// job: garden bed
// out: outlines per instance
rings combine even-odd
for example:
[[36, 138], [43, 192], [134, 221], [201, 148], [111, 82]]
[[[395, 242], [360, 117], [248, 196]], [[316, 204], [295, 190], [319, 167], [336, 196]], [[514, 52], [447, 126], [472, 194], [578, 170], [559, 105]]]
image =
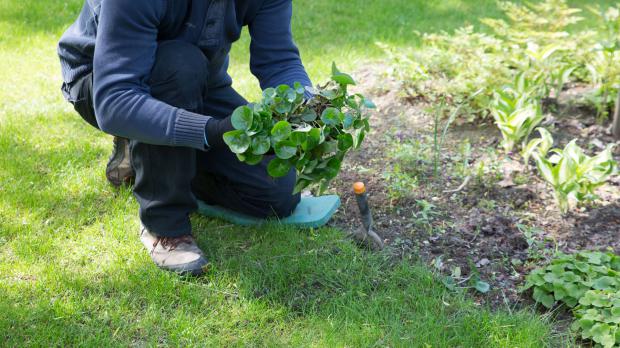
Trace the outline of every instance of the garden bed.
[[[539, 177], [528, 172], [518, 160], [502, 154], [498, 149], [500, 134], [490, 117], [482, 126], [457, 125], [450, 129], [439, 158], [439, 175], [435, 176], [428, 149], [433, 138], [434, 119], [421, 101], [408, 101], [399, 94], [398, 82], [388, 77], [386, 65], [376, 64], [355, 74], [364, 93], [374, 101], [378, 108], [371, 117], [372, 130], [362, 149], [351, 154], [345, 161], [342, 172], [332, 184], [332, 190], [342, 195], [343, 206], [332, 223], [346, 231], [358, 228], [357, 209], [351, 186], [353, 182], [361, 180], [367, 183], [377, 231], [387, 242], [389, 252], [398, 257], [420, 258], [450, 280], [447, 286], [468, 287], [472, 279], [479, 279], [490, 284], [490, 291], [478, 297], [479, 302], [497, 306], [504, 304], [515, 305], [526, 299], [517, 292], [528, 272], [546, 261], [554, 251], [573, 252], [579, 250], [608, 250], [620, 253], [620, 178], [614, 177], [610, 184], [600, 189], [601, 204], [573, 211], [565, 218], [561, 215], [551, 194]], [[582, 88], [570, 85], [560, 98], [555, 112], [547, 112], [544, 125], [555, 128], [556, 139], [563, 147], [571, 138], [578, 138], [580, 146], [593, 151], [601, 151], [600, 147], [614, 141], [606, 125], [597, 125], [594, 111], [580, 109], [570, 105]], [[399, 187], [400, 195], [391, 194], [401, 183], [389, 177], [403, 161], [403, 155], [406, 161], [415, 163], [415, 182], [408, 191]], [[476, 163], [483, 163], [484, 176], [464, 175], [458, 165], [461, 161], [471, 168]], [[420, 146], [408, 149], [411, 153], [394, 155], [396, 145], [414, 141]], [[615, 159], [620, 161], [620, 146], [614, 152]], [[462, 147], [466, 140], [470, 144], [464, 156]]]

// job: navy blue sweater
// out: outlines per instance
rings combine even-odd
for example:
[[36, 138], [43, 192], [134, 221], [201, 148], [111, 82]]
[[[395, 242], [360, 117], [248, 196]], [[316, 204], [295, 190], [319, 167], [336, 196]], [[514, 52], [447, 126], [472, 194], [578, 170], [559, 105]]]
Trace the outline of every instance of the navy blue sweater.
[[154, 63], [158, 42], [164, 40], [181, 40], [197, 45], [210, 61], [209, 85], [220, 85], [231, 81], [227, 71], [230, 45], [239, 39], [242, 27], [247, 25], [251, 36], [250, 67], [263, 89], [281, 84], [292, 84], [297, 81], [307, 86], [311, 85], [293, 40], [291, 30], [292, 0], [86, 0], [78, 19], [65, 33], [60, 41], [58, 50], [61, 61], [65, 95], [70, 100], [76, 96], [70, 96], [71, 84], [93, 71], [93, 89], [95, 113], [100, 128], [105, 132], [151, 144], [190, 147], [204, 150], [204, 130], [209, 117], [174, 107], [152, 97], [147, 82]]

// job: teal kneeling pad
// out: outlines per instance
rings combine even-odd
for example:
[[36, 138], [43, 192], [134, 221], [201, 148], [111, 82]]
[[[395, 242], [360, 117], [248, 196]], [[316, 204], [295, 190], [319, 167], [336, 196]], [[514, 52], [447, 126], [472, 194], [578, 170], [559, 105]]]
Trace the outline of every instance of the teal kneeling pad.
[[300, 227], [315, 228], [323, 226], [330, 220], [340, 205], [340, 200], [338, 196], [334, 195], [314, 197], [303, 197], [291, 216], [279, 220], [269, 219], [265, 220], [240, 213], [215, 205], [210, 205], [198, 200], [198, 210], [200, 214], [208, 217], [221, 219], [237, 225], [246, 226], [260, 225], [269, 221], [277, 221], [282, 224], [288, 225], [292, 225]]

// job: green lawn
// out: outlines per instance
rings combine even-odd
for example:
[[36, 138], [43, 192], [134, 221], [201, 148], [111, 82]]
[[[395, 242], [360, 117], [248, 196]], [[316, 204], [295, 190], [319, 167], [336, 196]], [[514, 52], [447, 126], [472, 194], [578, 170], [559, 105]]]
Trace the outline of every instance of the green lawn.
[[[0, 0], [0, 346], [147, 345], [369, 346], [478, 347], [535, 347], [566, 344], [565, 337], [552, 334], [551, 325], [533, 312], [493, 313], [477, 306], [465, 296], [448, 293], [429, 271], [412, 261], [390, 262], [385, 255], [363, 252], [342, 238], [342, 232], [328, 229], [310, 231], [271, 227], [260, 229], [237, 228], [204, 218], [195, 217], [195, 235], [214, 263], [212, 273], [202, 279], [184, 279], [157, 270], [137, 239], [137, 206], [128, 190], [116, 191], [108, 186], [102, 173], [111, 147], [110, 138], [86, 126], [62, 99], [55, 45], [59, 36], [76, 15], [82, 2], [75, 0]], [[294, 31], [310, 74], [316, 82], [324, 78], [333, 59], [348, 71], [365, 62], [382, 57], [376, 41], [405, 46], [418, 44], [412, 31], [451, 29], [485, 16], [498, 15], [493, 1], [440, 1], [408, 0], [364, 1], [296, 0]], [[258, 94], [256, 82], [248, 75], [247, 36], [233, 50], [231, 70], [238, 88], [250, 98]]]

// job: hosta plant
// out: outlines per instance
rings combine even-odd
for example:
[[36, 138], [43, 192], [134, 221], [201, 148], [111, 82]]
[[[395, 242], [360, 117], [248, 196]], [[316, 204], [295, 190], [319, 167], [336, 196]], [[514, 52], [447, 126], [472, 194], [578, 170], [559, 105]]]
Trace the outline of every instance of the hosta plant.
[[536, 301], [549, 309], [559, 302], [573, 309], [573, 313], [576, 319], [572, 327], [585, 339], [592, 339], [598, 346], [609, 348], [620, 346], [620, 256], [607, 252], [592, 252], [588, 251], [571, 255], [561, 254], [545, 267], [533, 270], [526, 278], [524, 290], [533, 289], [533, 296]]
[[[298, 173], [295, 193], [309, 186], [320, 185], [320, 192], [324, 190], [329, 182], [339, 173], [342, 162], [347, 152], [360, 146], [370, 128], [368, 117], [366, 110], [375, 106], [362, 95], [348, 93], [348, 86], [356, 84], [352, 77], [339, 71], [334, 63], [332, 69], [332, 77], [329, 82], [316, 88], [305, 88], [297, 82], [294, 86], [283, 85], [266, 89], [260, 102], [237, 108], [232, 115], [232, 123], [235, 130], [225, 133], [224, 140], [240, 161], [253, 165], [260, 163], [268, 153], [276, 155], [268, 164], [268, 174], [273, 177], [281, 177], [287, 175], [294, 167]], [[308, 89], [314, 94], [311, 99], [306, 99]]]
[[503, 138], [502, 145], [506, 152], [511, 152], [517, 144], [525, 143], [532, 132], [544, 119], [543, 113], [540, 101], [532, 95], [528, 82], [523, 75], [520, 75], [513, 86], [509, 86], [495, 92], [495, 96], [493, 101], [490, 106], [491, 113], [497, 126], [500, 130]]
[[571, 141], [564, 149], [550, 149], [553, 142], [550, 134], [546, 131], [541, 131], [541, 138], [532, 140], [526, 147], [524, 156], [527, 160], [531, 156], [534, 160], [538, 170], [543, 179], [551, 185], [554, 191], [554, 195], [562, 213], [566, 214], [574, 203], [578, 203], [592, 201], [598, 198], [594, 190], [605, 184], [611, 176], [616, 174], [618, 169], [612, 153], [613, 145], [609, 145], [606, 149], [594, 156], [589, 156], [585, 154], [582, 148], [577, 145], [576, 140]]

